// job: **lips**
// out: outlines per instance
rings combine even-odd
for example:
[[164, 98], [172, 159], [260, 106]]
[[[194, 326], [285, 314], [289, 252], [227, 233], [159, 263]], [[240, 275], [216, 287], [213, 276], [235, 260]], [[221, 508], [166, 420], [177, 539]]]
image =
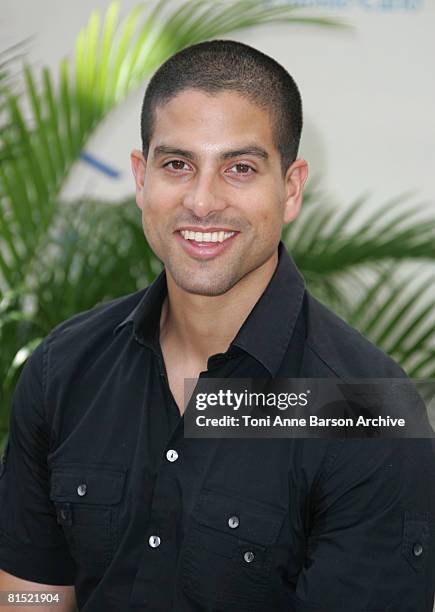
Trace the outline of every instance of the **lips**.
[[178, 241], [185, 252], [194, 259], [203, 260], [213, 259], [230, 248], [239, 233], [230, 230], [226, 230], [211, 228], [205, 231], [199, 231], [195, 228], [184, 228], [175, 232], [175, 236]]
[[217, 230], [219, 231], [202, 231], [184, 230], [180, 230], [181, 234], [185, 240], [191, 240], [197, 243], [209, 243], [222, 242], [227, 239], [231, 237], [235, 232], [231, 231]]

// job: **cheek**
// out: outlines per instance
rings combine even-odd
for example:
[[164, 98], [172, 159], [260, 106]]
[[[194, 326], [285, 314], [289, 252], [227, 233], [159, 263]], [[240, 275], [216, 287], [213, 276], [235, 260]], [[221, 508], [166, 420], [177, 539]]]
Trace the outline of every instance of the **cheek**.
[[143, 210], [154, 216], [163, 216], [169, 213], [174, 207], [179, 200], [179, 193], [174, 187], [164, 182], [153, 177], [149, 177], [144, 184], [143, 195]]
[[282, 204], [277, 200], [273, 200], [273, 201], [269, 199], [269, 202], [267, 206], [262, 205], [258, 212], [257, 218], [258, 222], [261, 227], [268, 228], [268, 232], [275, 232], [280, 231], [283, 223], [283, 212], [284, 212]]
[[159, 222], [161, 223], [165, 215], [165, 208], [167, 207], [167, 203], [170, 201], [162, 190], [151, 184], [147, 184], [144, 189], [143, 194], [143, 198], [142, 215], [144, 224], [150, 225]]
[[149, 182], [146, 186], [143, 193], [142, 220], [142, 224], [145, 235], [149, 243], [157, 248], [158, 243], [165, 240], [165, 236], [170, 230], [172, 217], [173, 219], [172, 208], [173, 197], [171, 198], [167, 192], [160, 187]]

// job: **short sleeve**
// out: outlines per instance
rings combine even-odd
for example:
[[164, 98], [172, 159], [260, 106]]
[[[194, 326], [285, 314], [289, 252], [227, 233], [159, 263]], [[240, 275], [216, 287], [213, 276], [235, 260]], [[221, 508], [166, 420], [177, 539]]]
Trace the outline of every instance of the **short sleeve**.
[[22, 372], [13, 396], [9, 424], [9, 433], [6, 451], [3, 456], [0, 484], [0, 569], [25, 580], [54, 585], [74, 585], [75, 566], [69, 552], [61, 526], [57, 522], [55, 507], [49, 497], [49, 471], [47, 465], [47, 459], [49, 444], [49, 427], [44, 418], [44, 362], [45, 340], [34, 352], [27, 362]]
[[433, 439], [347, 439], [335, 441], [331, 461], [325, 463], [325, 472], [319, 482], [314, 498], [311, 534], [308, 539], [305, 563], [298, 580], [296, 593], [301, 601], [301, 610], [310, 609], [326, 610], [333, 612], [340, 610], [364, 611], [381, 610], [432, 612], [435, 578], [434, 533], [435, 462]]

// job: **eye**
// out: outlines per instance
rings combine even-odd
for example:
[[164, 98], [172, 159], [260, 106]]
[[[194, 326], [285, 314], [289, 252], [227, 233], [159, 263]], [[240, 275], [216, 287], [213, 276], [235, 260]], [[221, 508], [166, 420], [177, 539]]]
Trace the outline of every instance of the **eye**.
[[187, 163], [181, 160], [170, 160], [163, 165], [163, 167], [168, 168], [171, 170], [177, 171], [181, 171], [185, 170], [184, 166], [189, 167]]
[[[230, 169], [230, 173], [232, 174], [236, 174], [249, 175], [255, 172], [254, 167], [253, 169], [250, 165], [243, 163], [238, 163], [233, 165]], [[232, 169], [236, 169], [235, 171]]]

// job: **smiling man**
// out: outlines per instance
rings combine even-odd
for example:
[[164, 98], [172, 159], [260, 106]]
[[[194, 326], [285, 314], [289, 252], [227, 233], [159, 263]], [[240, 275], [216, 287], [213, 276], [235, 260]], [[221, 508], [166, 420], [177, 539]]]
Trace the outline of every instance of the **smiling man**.
[[[173, 82], [175, 74], [167, 74], [180, 68], [170, 63], [151, 81], [143, 107], [143, 151], [132, 152], [132, 164], [136, 182], [138, 204], [141, 209], [145, 235], [152, 249], [165, 264], [168, 298], [164, 304], [160, 324], [160, 341], [172, 393], [182, 413], [184, 406], [184, 378], [197, 378], [200, 372], [207, 369], [207, 360], [212, 354], [225, 352], [249, 313], [267, 286], [277, 266], [281, 227], [296, 217], [300, 208], [303, 186], [307, 177], [307, 164], [303, 159], [294, 160], [284, 170], [276, 139], [283, 127], [274, 128], [271, 115], [255, 97], [254, 82], [241, 82], [241, 91], [213, 87], [205, 91], [186, 84], [188, 67], [182, 66], [184, 78], [167, 101], [161, 94], [162, 83]], [[287, 112], [287, 130], [296, 131], [290, 138], [293, 149], [300, 136], [301, 110], [296, 87], [288, 75], [287, 87], [292, 88], [297, 105]], [[219, 57], [210, 57], [216, 65], [216, 72], [229, 69], [219, 65]], [[194, 75], [197, 69], [188, 54], [184, 62], [188, 62]], [[214, 77], [224, 85], [229, 76], [225, 73]], [[228, 49], [237, 64], [237, 50]], [[284, 148], [289, 139], [289, 133], [282, 137]], [[147, 118], [154, 116], [152, 127]]]
[[357, 611], [432, 612], [434, 579], [433, 530], [435, 461], [431, 439], [278, 439], [189, 438], [184, 436], [185, 379], [230, 379], [329, 378], [344, 381], [354, 378], [407, 378], [400, 367], [320, 303], [305, 288], [304, 281], [280, 239], [283, 226], [298, 217], [308, 164], [297, 157], [302, 121], [300, 94], [291, 76], [272, 59], [250, 47], [231, 41], [212, 41], [189, 47], [166, 60], [149, 83], [142, 108], [142, 150], [133, 151], [131, 161], [146, 240], [164, 265], [164, 272], [147, 288], [82, 313], [58, 326], [38, 347], [26, 365], [14, 395], [8, 452], [0, 481], [0, 587], [5, 591], [52, 590], [63, 596], [63, 604], [45, 609], [72, 610], [75, 595], [79, 609], [88, 612], [151, 611], [348, 612]]

